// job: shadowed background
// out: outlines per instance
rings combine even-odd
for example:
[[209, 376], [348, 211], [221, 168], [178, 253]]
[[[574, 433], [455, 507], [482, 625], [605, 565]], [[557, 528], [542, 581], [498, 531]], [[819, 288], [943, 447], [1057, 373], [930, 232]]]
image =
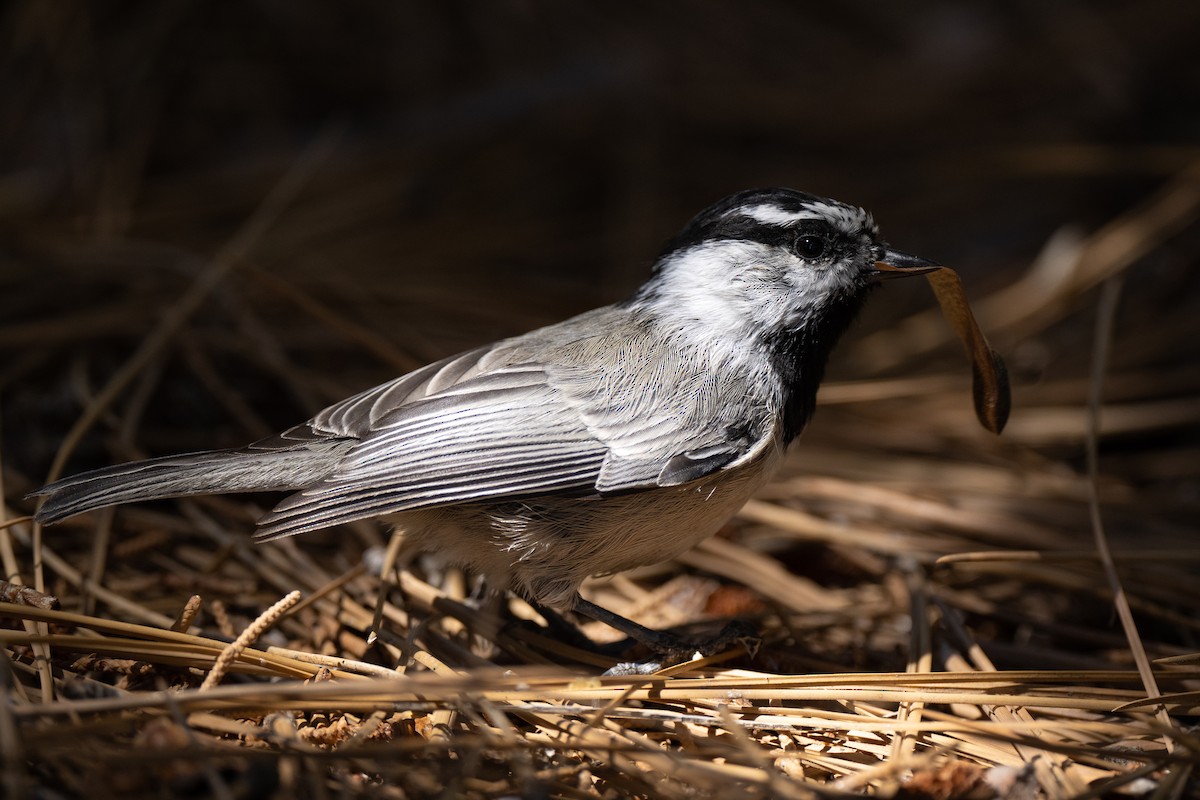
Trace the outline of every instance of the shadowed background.
[[[694, 578], [697, 597], [648, 625], [743, 613], [784, 622], [756, 666], [771, 671], [904, 668], [911, 660], [905, 575], [930, 570], [936, 557], [965, 550], [1091, 549], [1084, 453], [1085, 414], [1099, 282], [1124, 275], [1108, 373], [1099, 483], [1114, 549], [1168, 554], [1126, 571], [1152, 657], [1196, 650], [1195, 520], [1200, 509], [1200, 271], [1200, 67], [1194, 52], [1200, 5], [1173, 2], [991, 3], [363, 3], [11, 2], [0, 13], [0, 450], [9, 517], [32, 511], [23, 494], [44, 481], [58, 456], [68, 473], [129, 458], [241, 444], [307, 418], [326, 404], [442, 356], [625, 297], [644, 279], [659, 249], [695, 212], [728, 193], [755, 186], [784, 185], [868, 207], [893, 246], [955, 267], [1015, 382], [1012, 425], [999, 440], [979, 429], [970, 411], [968, 366], [923, 281], [893, 282], [879, 291], [833, 359], [822, 406], [781, 478], [714, 547], [635, 577], [643, 591]], [[228, 532], [247, 564], [253, 516], [273, 500], [255, 497], [90, 516], [46, 532], [46, 542], [95, 579], [168, 616], [193, 589], [249, 620], [287, 588], [277, 582], [203, 583], [200, 552], [214, 549], [196, 515]], [[1002, 565], [938, 573], [940, 598], [960, 611], [999, 666], [1099, 666], [1131, 663], [1098, 566], [1025, 567]], [[351, 536], [321, 533], [298, 543], [333, 572], [352, 568], [364, 547], [384, 542], [381, 530], [356, 525]], [[51, 569], [46, 586], [68, 605], [111, 615], [112, 609]], [[328, 653], [361, 639], [362, 625], [335, 626], [305, 645]], [[610, 606], [630, 608], [635, 588], [619, 581], [594, 587]], [[813, 514], [811, 523], [773, 517], [777, 509]], [[354, 646], [352, 656], [388, 663], [388, 655]], [[767, 556], [785, 578], [763, 578]]]
[[[5, 422], [9, 465], [43, 469], [76, 408], [70, 378], [101, 382], [212, 255], [231, 239], [305, 147], [323, 137], [333, 140], [309, 182], [254, 240], [233, 273], [187, 328], [218, 337], [203, 349], [271, 428], [305, 417], [319, 404], [394, 374], [396, 367], [312, 324], [293, 294], [303, 293], [418, 363], [624, 296], [643, 280], [656, 251], [694, 212], [726, 193], [752, 186], [784, 184], [870, 208], [894, 245], [959, 268], [974, 298], [1017, 279], [1057, 230], [1092, 230], [1149, 195], [1196, 154], [1198, 70], [1187, 48], [1200, 11], [1119, 3], [1043, 10], [1035, 4], [922, 3], [896, 9], [859, 4], [815, 8], [782, 4], [640, 4], [637, 10], [575, 4], [164, 4], [15, 3], [4, 13], [4, 113], [0, 138]], [[164, 397], [147, 403], [147, 418], [174, 415], [163, 449], [242, 442], [246, 432], [204, 398]], [[1129, 291], [1153, 313], [1196, 296], [1184, 248], [1177, 244], [1141, 267]], [[1087, 323], [1031, 341], [997, 340], [1018, 374], [1080, 369]], [[267, 328], [315, 397], [271, 389], [250, 318]], [[930, 305], [925, 287], [896, 285], [873, 302], [871, 321]], [[1145, 362], [1194, 346], [1182, 328], [1165, 336]], [[854, 364], [835, 356], [834, 375], [853, 374]], [[174, 344], [163, 361], [168, 374], [181, 355]], [[1090, 313], [1088, 295], [1067, 312]]]

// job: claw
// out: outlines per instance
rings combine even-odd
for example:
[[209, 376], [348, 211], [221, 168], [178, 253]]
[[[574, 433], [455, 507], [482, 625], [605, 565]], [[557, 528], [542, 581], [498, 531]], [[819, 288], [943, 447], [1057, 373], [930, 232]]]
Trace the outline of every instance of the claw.
[[660, 671], [664, 666], [663, 662], [651, 661], [646, 662], [621, 662], [606, 670], [602, 675], [605, 677], [643, 676], [652, 674]]
[[579, 598], [576, 603], [575, 611], [605, 623], [621, 631], [651, 650], [653, 654], [660, 657], [660, 661], [643, 664], [628, 662], [617, 665], [608, 674], [648, 674], [666, 666], [690, 660], [696, 655], [709, 656], [728, 650], [735, 644], [740, 644], [752, 658], [756, 654], [762, 641], [753, 625], [743, 620], [735, 620], [725, 625], [717, 635], [705, 638], [689, 638], [668, 632], [649, 629], [608, 610]]

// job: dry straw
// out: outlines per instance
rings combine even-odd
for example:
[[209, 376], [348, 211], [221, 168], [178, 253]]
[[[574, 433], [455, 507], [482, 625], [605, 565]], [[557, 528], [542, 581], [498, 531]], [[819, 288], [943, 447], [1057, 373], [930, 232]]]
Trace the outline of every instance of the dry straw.
[[[96, 563], [88, 573], [74, 567], [98, 518], [75, 520], [48, 541], [22, 516], [0, 524], [0, 550], [9, 579], [0, 608], [5, 656], [0, 741], [9, 793], [31, 787], [30, 757], [66, 778], [123, 769], [169, 786], [196, 776], [231, 793], [230, 778], [266, 768], [283, 786], [314, 778], [347, 791], [349, 776], [361, 770], [417, 794], [441, 785], [474, 797], [537, 790], [584, 797], [606, 793], [669, 797], [743, 792], [782, 797], [813, 797], [835, 792], [987, 797], [1028, 791], [1055, 798], [1157, 789], [1165, 797], [1185, 791], [1200, 749], [1188, 722], [1200, 709], [1198, 657], [1172, 641], [1173, 628], [1199, 635], [1193, 553], [1170, 545], [1177, 529], [1160, 520], [1155, 546], [1114, 545], [1084, 550], [1069, 528], [1095, 523], [1114, 490], [1129, 509], [1138, 501], [1091, 462], [1092, 474], [1073, 479], [1049, 461], [1028, 458], [1020, 416], [1053, 409], [1028, 395], [1015, 418], [1017, 441], [976, 437], [962, 384], [950, 374], [900, 387], [933, 428], [989, 454], [967, 468], [939, 449], [900, 452], [904, 434], [880, 420], [881, 441], [852, 447], [816, 436], [784, 476], [744, 509], [736, 528], [681, 557], [680, 563], [726, 583], [669, 568], [597, 581], [588, 592], [603, 603], [652, 625], [673, 625], [703, 616], [751, 615], [762, 625], [766, 641], [755, 660], [733, 652], [640, 678], [598, 678], [612, 661], [516, 600], [470, 602], [469, 585], [456, 572], [385, 571], [386, 582], [358, 562], [364, 547], [385, 545], [378, 533], [361, 527], [340, 538], [254, 548], [244, 536], [255, 510], [237, 499], [188, 502], [181, 517], [133, 507], [120, 515], [122, 557]], [[834, 405], [889, 397], [895, 381], [829, 387]], [[1071, 613], [1072, 603], [1107, 608], [1120, 601], [1124, 636]], [[837, 555], [824, 577], [794, 560], [817, 546]], [[43, 565], [42, 585], [67, 601], [64, 610], [24, 582], [32, 564]], [[83, 419], [94, 423], [119, 394], [95, 394]], [[1109, 293], [1096, 341], [1112, 336], [1115, 293]], [[1098, 358], [1091, 377], [1093, 420], [1101, 406], [1096, 391], [1107, 359]], [[998, 668], [989, 652], [1011, 663], [1051, 665], [1033, 669]], [[128, 380], [135, 383], [152, 358], [135, 357]], [[1136, 618], [1159, 634], [1146, 642], [1129, 622]], [[317, 319], [340, 329], [336, 312], [322, 307]], [[70, 610], [86, 592], [97, 612]], [[957, 384], [956, 409], [939, 400]], [[203, 371], [201, 383], [223, 382], [220, 372]], [[1007, 634], [1024, 628], [1048, 644]], [[1088, 441], [1096, 442], [1103, 425], [1092, 422]]]
[[[492, 74], [477, 94], [410, 80], [410, 50], [393, 42], [367, 72], [296, 46], [295, 64], [272, 67], [257, 55], [232, 69], [188, 72], [199, 99], [237, 101], [228, 76], [258, 77], [255, 113], [230, 113], [240, 138], [278, 129], [312, 147], [256, 150], [257, 158], [192, 171], [192, 144], [210, 135], [171, 116], [188, 98], [165, 70], [140, 68], [111, 108], [93, 100], [110, 71], [80, 69], [81, 54], [128, 49], [127, 65], [148, 64], [146, 53], [215, 52], [200, 4], [163, 4], [161, 14], [116, 14], [120, 36], [87, 44], [106, 23], [27, 3], [8, 15], [1, 82], [24, 120], [57, 120], [63, 82], [84, 110], [25, 139], [0, 126], [0, 150], [26, 158], [53, 151], [53, 170], [6, 173], [0, 184], [4, 266], [29, 266], [18, 281], [0, 272], [0, 396], [5, 449], [0, 458], [0, 778], [5, 796], [552, 797], [1189, 797], [1200, 791], [1200, 633], [1196, 494], [1200, 416], [1194, 279], [1200, 199], [1200, 152], [1194, 146], [1054, 144], [1043, 133], [1065, 129], [1050, 86], [1137, 75], [1115, 40], [1188, 66], [1195, 61], [1183, 4], [1039, 9], [1046, 45], [1079, 61], [1063, 70], [1035, 44], [993, 53], [975, 75], [929, 82], [929, 62], [856, 57], [864, 84], [778, 79], [795, 36], [830, 20], [770, 26], [784, 41], [731, 59], [714, 82], [713, 49], [679, 46], [654, 62], [702, 79], [672, 87], [665, 125], [646, 124], [639, 103], [620, 104], [623, 126], [597, 125], [586, 111], [626, 92], [574, 60], [542, 85]], [[274, 498], [228, 496], [131, 507], [37, 530], [24, 494], [61, 470], [253, 440], [343, 397], [440, 355], [551, 321], [588, 303], [564, 263], [609, 290], [632, 287], [656, 244], [691, 207], [674, 193], [710, 194], [731, 175], [790, 175], [813, 190], [859, 181], [825, 153], [796, 162], [817, 108], [852, 154], [863, 132], [904, 115], [908, 88], [931, 85], [919, 126], [891, 125], [898, 171], [860, 178], [907, 221], [879, 220], [898, 246], [923, 223], [953, 252], [980, 324], [1013, 370], [1014, 412], [1002, 438], [978, 429], [960, 349], [929, 291], [886, 287], [838, 353], [815, 420], [781, 474], [719, 535], [671, 563], [589, 582], [588, 598], [649, 626], [713, 626], [744, 616], [764, 634], [758, 654], [730, 651], [642, 677], [600, 677], [615, 661], [640, 657], [600, 624], [566, 625], [513, 598], [488, 596], [464, 573], [402, 552], [382, 527], [365, 523], [257, 547], [248, 541], [254, 520]], [[287, 75], [314, 73], [361, 96], [430, 99], [431, 107], [375, 138], [352, 125], [326, 134], [288, 117]], [[928, 46], [902, 39], [911, 13], [852, 3], [846, 18], [880, 21], [868, 37], [813, 35], [802, 50], [806, 75], [893, 22], [896, 51]], [[1096, 101], [1072, 130], [1084, 143], [1103, 107], [1162, 113], [1117, 92]], [[1055, 112], [1019, 131], [994, 111], [1007, 96]], [[58, 31], [40, 81], [23, 78], [36, 43]], [[699, 16], [688, 25], [737, 50], [728, 24]], [[1028, 147], [986, 146], [968, 134], [999, 127]], [[637, 13], [679, 31], [678, 10], [642, 3]], [[788, 4], [743, 4], [746, 26], [763, 13], [790, 14]], [[955, 206], [965, 186], [979, 187], [970, 218]], [[544, 103], [523, 128], [511, 116], [521, 103]], [[869, 96], [861, 117], [831, 101]], [[401, 28], [433, 43], [437, 27], [408, 24]], [[40, 140], [59, 127], [71, 133], [58, 149]], [[528, 280], [497, 267], [530, 264]], [[435, 63], [465, 64], [463, 47]], [[1093, 183], [1121, 191], [1091, 199]]]

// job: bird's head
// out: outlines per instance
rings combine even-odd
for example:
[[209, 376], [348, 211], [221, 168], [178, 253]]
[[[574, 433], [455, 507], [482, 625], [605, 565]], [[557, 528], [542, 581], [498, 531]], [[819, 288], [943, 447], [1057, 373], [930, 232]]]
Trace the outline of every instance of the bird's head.
[[706, 328], [712, 326], [726, 332], [772, 338], [780, 333], [833, 324], [841, 334], [843, 317], [847, 323], [875, 284], [885, 278], [922, 274], [938, 267], [935, 263], [893, 250], [882, 241], [871, 215], [861, 208], [789, 189], [776, 188], [743, 191], [725, 198], [697, 215], [669, 245], [657, 262], [655, 275], [633, 302], [651, 304], [657, 312]]

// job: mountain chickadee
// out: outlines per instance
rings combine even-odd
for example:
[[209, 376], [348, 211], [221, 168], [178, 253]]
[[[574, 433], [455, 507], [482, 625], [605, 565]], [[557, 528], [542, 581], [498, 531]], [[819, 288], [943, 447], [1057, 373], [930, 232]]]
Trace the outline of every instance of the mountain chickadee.
[[104, 468], [51, 483], [34, 494], [46, 496], [35, 517], [46, 524], [80, 512], [133, 501], [226, 492], [291, 491], [259, 524], [256, 540], [266, 541], [365, 518], [381, 518], [402, 528], [406, 548], [437, 553], [536, 603], [601, 619], [660, 652], [679, 642], [581, 599], [577, 591], [586, 577], [670, 559], [717, 531], [776, 470], [788, 445], [809, 421], [829, 353], [880, 278], [927, 273], [939, 265], [888, 248], [865, 210], [789, 189], [762, 189], [733, 194], [700, 213], [668, 245], [649, 280], [629, 300], [448, 358], [335, 404], [304, 424], [244, 448], [164, 457]]

